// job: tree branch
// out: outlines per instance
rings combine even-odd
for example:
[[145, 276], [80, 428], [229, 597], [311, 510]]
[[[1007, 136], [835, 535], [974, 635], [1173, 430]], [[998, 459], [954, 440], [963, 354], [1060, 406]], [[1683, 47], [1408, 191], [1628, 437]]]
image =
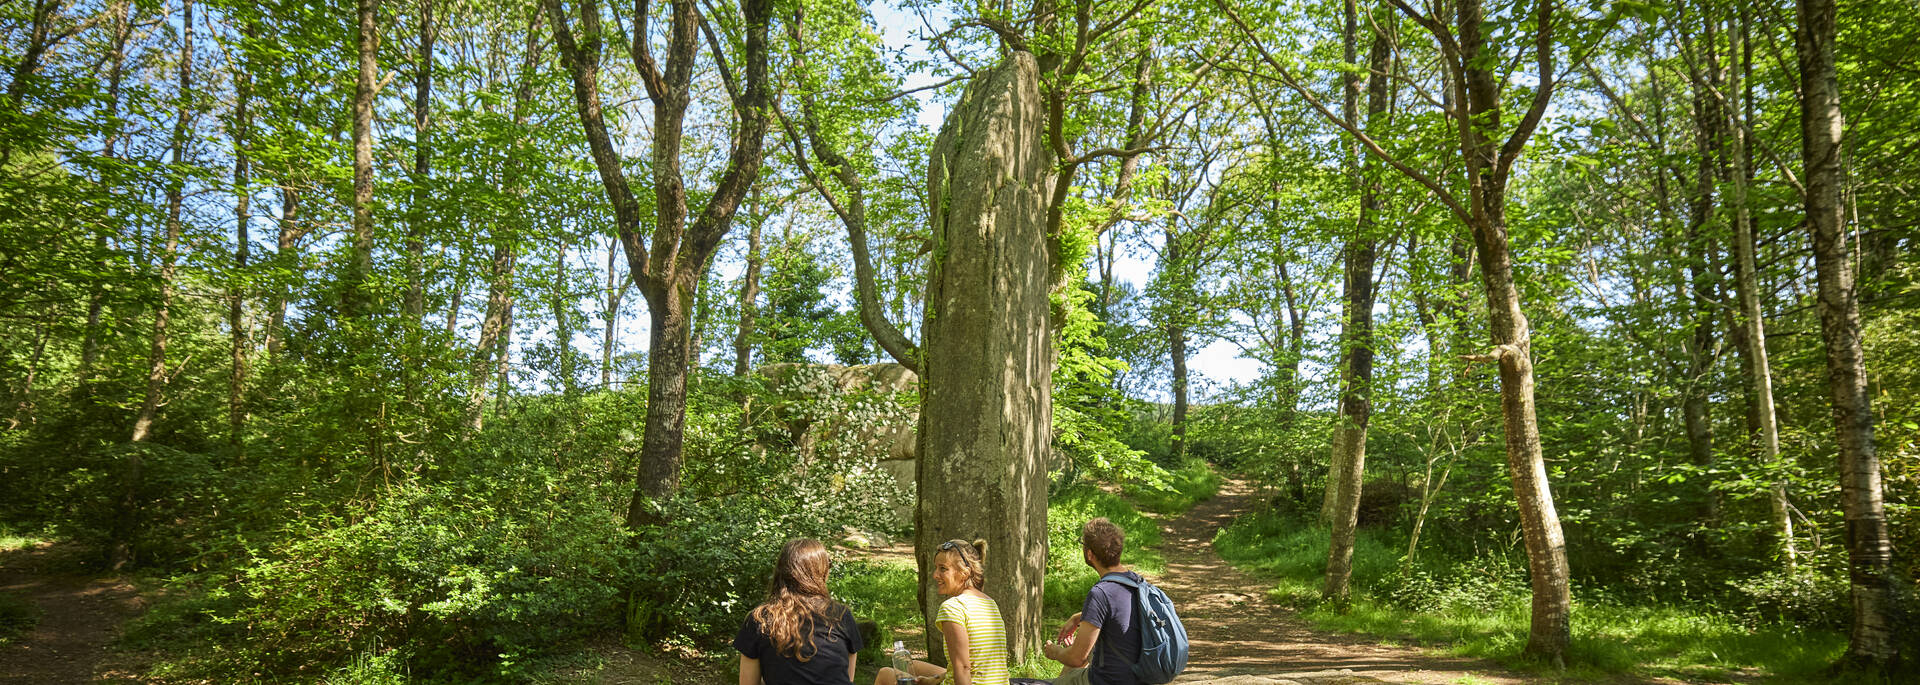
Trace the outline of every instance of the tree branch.
[[1552, 52], [1553, 21], [1553, 0], [1539, 0], [1537, 4], [1537, 19], [1538, 27], [1535, 43], [1537, 72], [1539, 76], [1539, 83], [1529, 108], [1514, 131], [1502, 145], [1494, 171], [1496, 182], [1503, 184], [1512, 166], [1542, 119], [1556, 85]]
[[[1274, 70], [1279, 80], [1304, 98], [1314, 110], [1362, 143], [1365, 148], [1380, 159], [1427, 188], [1461, 220], [1471, 225], [1472, 216], [1465, 206], [1434, 179], [1402, 162], [1388, 153], [1373, 139], [1329, 110], [1314, 94], [1297, 83], [1289, 71], [1274, 58], [1235, 10], [1224, 0], [1214, 0], [1216, 6], [1221, 8], [1248, 39], [1266, 64]], [[1389, 0], [1399, 4], [1400, 0]]]
[[[808, 161], [798, 132], [783, 111], [775, 109], [792, 148], [796, 163], [810, 183], [833, 210], [847, 229], [855, 270], [858, 311], [862, 324], [887, 353], [899, 363], [916, 374], [920, 374], [921, 351], [885, 315], [878, 302], [876, 281], [866, 232], [867, 224], [862, 180], [848, 160], [825, 141], [818, 128], [813, 95], [802, 87], [798, 97], [801, 103], [806, 138], [814, 152], [847, 190], [850, 205], [844, 208], [818, 176]], [[794, 69], [805, 71], [804, 10], [796, 10], [789, 34], [795, 45]]]

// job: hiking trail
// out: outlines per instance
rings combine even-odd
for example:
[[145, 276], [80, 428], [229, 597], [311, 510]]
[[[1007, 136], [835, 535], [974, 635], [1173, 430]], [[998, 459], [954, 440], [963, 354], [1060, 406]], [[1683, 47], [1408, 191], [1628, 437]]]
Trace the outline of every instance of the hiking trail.
[[1391, 682], [1431, 684], [1467, 682], [1505, 685], [1532, 682], [1536, 679], [1507, 671], [1493, 662], [1427, 653], [1419, 648], [1378, 644], [1373, 637], [1330, 634], [1312, 629], [1293, 610], [1269, 602], [1264, 592], [1273, 584], [1235, 568], [1219, 557], [1211, 545], [1217, 531], [1255, 509], [1258, 499], [1250, 483], [1233, 478], [1224, 482], [1216, 495], [1174, 518], [1146, 513], [1160, 522], [1162, 537], [1161, 552], [1168, 564], [1164, 572], [1147, 578], [1163, 589], [1175, 603], [1192, 643], [1188, 668], [1181, 678], [1243, 674], [1279, 675], [1341, 669]]

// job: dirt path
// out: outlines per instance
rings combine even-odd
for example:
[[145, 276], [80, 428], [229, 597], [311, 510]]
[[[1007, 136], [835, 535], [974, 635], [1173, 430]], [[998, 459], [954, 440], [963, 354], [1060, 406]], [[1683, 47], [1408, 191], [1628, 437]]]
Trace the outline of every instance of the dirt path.
[[1175, 600], [1192, 643], [1188, 673], [1214, 676], [1245, 673], [1271, 674], [1345, 669], [1396, 683], [1443, 683], [1510, 684], [1531, 682], [1530, 678], [1504, 671], [1491, 662], [1428, 654], [1416, 648], [1381, 646], [1368, 638], [1331, 635], [1311, 630], [1290, 610], [1267, 602], [1264, 592], [1271, 584], [1235, 569], [1217, 555], [1210, 544], [1218, 530], [1256, 507], [1252, 488], [1243, 481], [1227, 481], [1218, 495], [1176, 518], [1162, 519], [1162, 552], [1169, 565], [1154, 581]]
[[32, 685], [94, 682], [104, 676], [99, 672], [108, 647], [123, 622], [140, 612], [144, 605], [133, 586], [121, 579], [76, 575], [70, 570], [75, 567], [66, 548], [44, 545], [0, 553], [0, 592], [32, 600], [39, 609], [38, 622], [28, 634], [0, 648], [0, 685]]

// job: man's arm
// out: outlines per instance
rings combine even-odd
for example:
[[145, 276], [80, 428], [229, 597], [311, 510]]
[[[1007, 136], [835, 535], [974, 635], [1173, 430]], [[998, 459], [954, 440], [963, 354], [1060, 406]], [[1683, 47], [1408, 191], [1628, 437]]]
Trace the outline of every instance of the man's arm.
[[1055, 641], [1066, 642], [1071, 634], [1072, 636], [1081, 622], [1082, 616], [1082, 612], [1076, 612], [1063, 624], [1056, 636]]
[[1099, 636], [1100, 628], [1090, 622], [1080, 621], [1071, 642], [1065, 646], [1049, 643], [1043, 646], [1043, 654], [1049, 658], [1057, 661], [1070, 668], [1080, 668], [1086, 666], [1092, 650]]

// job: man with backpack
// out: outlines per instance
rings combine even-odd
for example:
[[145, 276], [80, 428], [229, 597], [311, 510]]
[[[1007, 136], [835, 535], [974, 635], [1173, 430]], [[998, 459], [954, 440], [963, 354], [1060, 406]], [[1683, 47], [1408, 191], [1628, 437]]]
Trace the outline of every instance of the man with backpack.
[[1187, 642], [1185, 631], [1166, 596], [1120, 560], [1124, 546], [1124, 532], [1105, 517], [1089, 520], [1082, 532], [1083, 560], [1102, 577], [1089, 591], [1081, 610], [1068, 619], [1057, 635], [1057, 641], [1043, 645], [1043, 655], [1068, 667], [1053, 685], [1156, 685], [1170, 681], [1186, 666]]

